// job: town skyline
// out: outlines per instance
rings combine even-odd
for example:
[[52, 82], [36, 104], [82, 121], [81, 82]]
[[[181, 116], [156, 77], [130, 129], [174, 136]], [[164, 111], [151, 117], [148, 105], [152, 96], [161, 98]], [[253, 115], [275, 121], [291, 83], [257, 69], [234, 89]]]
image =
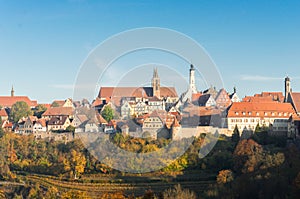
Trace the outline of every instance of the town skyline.
[[[230, 5], [224, 2], [207, 2], [199, 1], [189, 4], [185, 3], [168, 1], [157, 4], [151, 1], [137, 2], [129, 2], [79, 1], [45, 2], [41, 5], [31, 2], [17, 2], [1, 1], [0, 12], [0, 26], [0, 34], [1, 40], [0, 51], [1, 69], [6, 71], [7, 75], [3, 76], [0, 81], [0, 95], [8, 95], [12, 84], [19, 95], [27, 95], [42, 102], [49, 102], [56, 98], [63, 99], [72, 96], [72, 87], [81, 64], [88, 55], [90, 51], [107, 38], [117, 33], [131, 29], [145, 27], [161, 27], [175, 30], [183, 33], [192, 38], [202, 45], [215, 62], [223, 78], [225, 90], [232, 90], [233, 86], [237, 87], [240, 96], [251, 95], [265, 90], [270, 91], [283, 91], [282, 82], [286, 75], [292, 78], [294, 90], [299, 90], [300, 79], [295, 73], [300, 59], [297, 53], [300, 49], [297, 24], [299, 24], [300, 15], [297, 9], [299, 5], [299, 1], [290, 1], [286, 3], [262, 1], [254, 2], [235, 2]], [[189, 63], [179, 62], [175, 59], [170, 60], [163, 55], [159, 57], [146, 54], [139, 56], [133, 56], [116, 64], [121, 68], [127, 69], [141, 63], [158, 62], [176, 68], [183, 68], [178, 72], [186, 77], [185, 71]], [[160, 78], [165, 79], [162, 72]], [[115, 78], [111, 75], [110, 80]]]

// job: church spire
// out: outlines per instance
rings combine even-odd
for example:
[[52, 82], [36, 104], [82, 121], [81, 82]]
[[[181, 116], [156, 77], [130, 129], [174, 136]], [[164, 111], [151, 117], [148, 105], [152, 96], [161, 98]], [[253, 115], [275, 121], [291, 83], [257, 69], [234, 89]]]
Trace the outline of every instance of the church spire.
[[14, 89], [12, 85], [11, 93], [11, 97], [14, 97]]
[[159, 79], [157, 68], [154, 68], [152, 82], [153, 96], [155, 96], [159, 98], [160, 98], [160, 77]]

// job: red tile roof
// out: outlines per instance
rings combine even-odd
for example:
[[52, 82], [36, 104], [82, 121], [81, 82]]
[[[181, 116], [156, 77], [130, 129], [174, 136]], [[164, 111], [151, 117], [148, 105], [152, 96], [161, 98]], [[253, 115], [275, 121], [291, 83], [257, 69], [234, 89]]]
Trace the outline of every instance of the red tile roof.
[[42, 118], [40, 119], [39, 119], [34, 123], [41, 124], [42, 127], [46, 127], [46, 120]]
[[[105, 98], [124, 97], [152, 97], [153, 95], [153, 91], [152, 87], [101, 87], [99, 93], [98, 97], [101, 98]], [[177, 93], [174, 87], [160, 87], [160, 96], [163, 97], [177, 97]]]
[[48, 109], [51, 107], [51, 104], [40, 104], [38, 105], [42, 105]]
[[289, 103], [269, 102], [260, 103], [254, 102], [236, 102], [232, 104], [232, 105], [229, 109], [227, 118], [228, 117], [261, 117], [282, 118], [289, 118], [295, 111], [291, 104]]
[[253, 96], [247, 96], [241, 101], [248, 102], [261, 102], [259, 103], [268, 102], [274, 102], [272, 101], [282, 102], [284, 101], [284, 97], [282, 93], [283, 92], [263, 92], [260, 94], [256, 94]]
[[96, 116], [98, 121], [99, 121], [100, 124], [108, 124], [108, 122], [101, 116], [103, 115], [97, 114]]
[[300, 93], [296, 93], [292, 92], [293, 93], [289, 93], [291, 94], [292, 102], [294, 106], [294, 107], [298, 113], [299, 111], [300, 113]]
[[198, 101], [199, 99], [203, 94], [199, 92], [197, 93], [193, 93], [192, 96], [192, 101], [195, 102], [193, 101]]
[[67, 116], [63, 116], [61, 117], [52, 117], [48, 123], [48, 125], [64, 125], [68, 118]]
[[31, 100], [26, 96], [12, 96], [14, 97], [8, 96], [0, 96], [0, 105], [3, 107], [10, 107], [8, 108], [13, 107], [11, 106], [17, 102], [22, 101], [23, 101], [29, 105], [27, 106], [33, 107], [37, 106], [37, 101], [33, 100]]
[[75, 110], [71, 107], [52, 107], [48, 109], [47, 109], [45, 113], [43, 113], [43, 116], [57, 116], [62, 115], [69, 116], [73, 114], [73, 110]]
[[3, 117], [7, 117], [8, 116], [6, 111], [4, 110], [6, 109], [0, 109], [0, 116]]

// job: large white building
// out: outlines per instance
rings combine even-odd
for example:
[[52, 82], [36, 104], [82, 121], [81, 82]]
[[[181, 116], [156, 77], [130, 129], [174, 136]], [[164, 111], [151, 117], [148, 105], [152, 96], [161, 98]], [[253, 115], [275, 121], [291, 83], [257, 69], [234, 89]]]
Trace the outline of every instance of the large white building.
[[227, 122], [226, 122], [228, 129], [233, 131], [236, 125], [238, 128], [240, 133], [247, 132], [254, 132], [257, 125], [262, 126], [269, 127], [274, 134], [279, 134], [286, 133], [288, 129], [288, 121], [290, 117], [295, 111], [290, 103], [270, 102], [234, 102], [228, 111], [227, 118]]

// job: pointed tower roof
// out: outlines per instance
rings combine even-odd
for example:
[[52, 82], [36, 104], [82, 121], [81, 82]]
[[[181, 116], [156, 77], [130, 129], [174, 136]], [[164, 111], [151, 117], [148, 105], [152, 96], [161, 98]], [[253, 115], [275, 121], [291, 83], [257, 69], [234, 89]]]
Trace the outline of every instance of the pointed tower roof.
[[157, 68], [154, 68], [153, 74], [153, 78], [158, 78], [158, 73]]

